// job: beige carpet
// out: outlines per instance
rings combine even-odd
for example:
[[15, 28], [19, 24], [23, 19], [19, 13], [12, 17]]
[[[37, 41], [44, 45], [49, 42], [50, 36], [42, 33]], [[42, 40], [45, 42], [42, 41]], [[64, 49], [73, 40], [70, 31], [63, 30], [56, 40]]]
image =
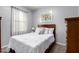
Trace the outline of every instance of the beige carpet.
[[51, 48], [50, 53], [65, 53], [66, 51], [66, 47], [61, 45], [56, 44], [53, 48], [52, 46], [52, 50]]
[[[63, 46], [56, 44], [55, 47], [54, 45], [50, 51], [50, 53], [65, 53], [66, 52], [66, 48], [67, 47]], [[6, 48], [3, 48], [2, 51], [2, 53], [7, 53]]]

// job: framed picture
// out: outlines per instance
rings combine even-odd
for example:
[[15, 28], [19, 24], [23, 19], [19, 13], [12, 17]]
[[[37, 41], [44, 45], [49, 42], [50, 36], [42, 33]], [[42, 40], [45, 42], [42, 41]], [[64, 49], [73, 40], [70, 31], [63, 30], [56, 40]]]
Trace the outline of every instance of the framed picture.
[[50, 13], [43, 13], [45, 14], [41, 14], [41, 22], [44, 23], [51, 23], [53, 18], [51, 17], [54, 16]]

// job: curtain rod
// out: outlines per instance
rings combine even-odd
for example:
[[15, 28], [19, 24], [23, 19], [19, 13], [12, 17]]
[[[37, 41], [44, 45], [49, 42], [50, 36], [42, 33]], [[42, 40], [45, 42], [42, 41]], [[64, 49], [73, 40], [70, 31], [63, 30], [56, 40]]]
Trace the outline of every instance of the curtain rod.
[[26, 13], [30, 13], [27, 11], [25, 11], [17, 7], [13, 6], [10, 7], [13, 8], [14, 8], [18, 10], [22, 11]]

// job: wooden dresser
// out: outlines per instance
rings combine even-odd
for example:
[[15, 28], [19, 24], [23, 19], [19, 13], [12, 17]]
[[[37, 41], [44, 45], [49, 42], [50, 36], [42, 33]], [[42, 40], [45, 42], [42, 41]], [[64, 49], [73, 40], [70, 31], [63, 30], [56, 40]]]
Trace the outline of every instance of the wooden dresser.
[[79, 53], [79, 17], [74, 17], [70, 18], [65, 18], [65, 19], [67, 23], [67, 52], [70, 53]]
[[1, 16], [0, 18], [0, 53], [1, 51]]

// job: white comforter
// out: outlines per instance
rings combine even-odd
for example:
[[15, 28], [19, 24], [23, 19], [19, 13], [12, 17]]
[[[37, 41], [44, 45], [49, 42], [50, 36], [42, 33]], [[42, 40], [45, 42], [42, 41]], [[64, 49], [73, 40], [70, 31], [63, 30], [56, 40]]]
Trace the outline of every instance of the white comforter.
[[12, 36], [9, 42], [9, 46], [8, 47], [13, 49], [18, 53], [41, 53], [45, 52], [45, 51], [49, 46], [53, 41], [54, 43], [54, 39], [53, 34], [43, 34], [39, 35], [35, 33], [30, 33], [28, 34], [20, 35]]

